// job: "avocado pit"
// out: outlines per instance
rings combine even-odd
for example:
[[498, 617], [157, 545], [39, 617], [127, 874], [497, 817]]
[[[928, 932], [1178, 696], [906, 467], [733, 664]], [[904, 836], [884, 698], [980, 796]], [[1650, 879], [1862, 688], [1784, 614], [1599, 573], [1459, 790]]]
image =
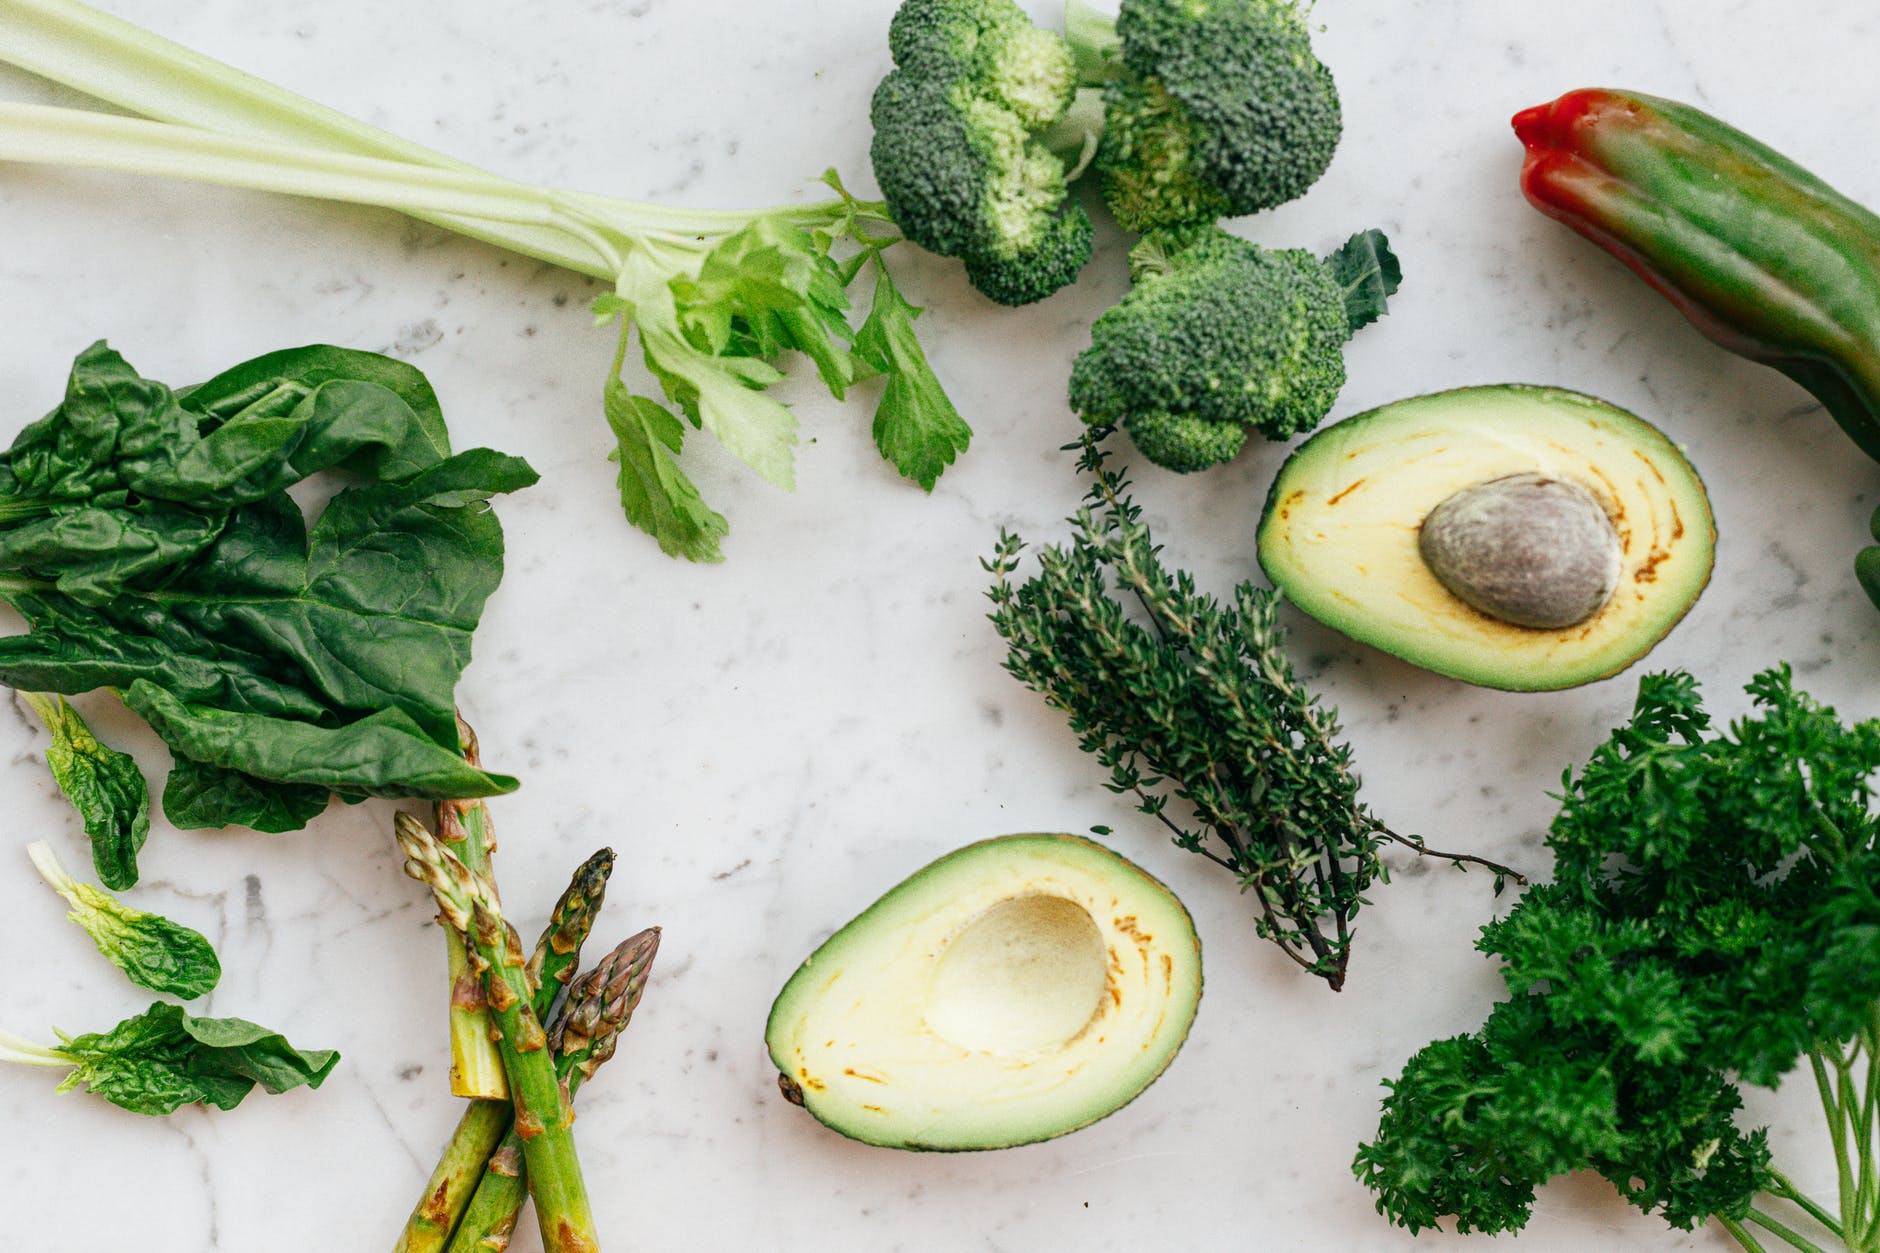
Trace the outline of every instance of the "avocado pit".
[[1575, 482], [1539, 473], [1518, 473], [1481, 482], [1455, 492], [1432, 509], [1419, 529], [1418, 550], [1425, 564], [1444, 587], [1473, 608], [1511, 625], [1546, 630], [1576, 626], [1598, 613], [1611, 598], [1622, 570], [1623, 544], [1606, 511], [1591, 491]]
[[1107, 969], [1104, 941], [1092, 917], [1077, 903], [1054, 895], [1030, 894], [996, 903], [972, 921], [950, 942], [935, 969], [925, 1008], [926, 1023], [939, 1035], [962, 1048], [1018, 1056], [1067, 1042], [1081, 1032], [1102, 1006]]

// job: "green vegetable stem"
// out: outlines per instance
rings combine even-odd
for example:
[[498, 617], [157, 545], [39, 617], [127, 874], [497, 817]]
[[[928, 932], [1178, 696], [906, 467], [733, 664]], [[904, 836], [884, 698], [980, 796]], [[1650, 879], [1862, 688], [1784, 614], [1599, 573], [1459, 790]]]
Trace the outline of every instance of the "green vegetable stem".
[[220, 963], [209, 941], [200, 933], [161, 916], [127, 907], [109, 894], [73, 879], [61, 866], [49, 844], [42, 841], [29, 845], [27, 851], [37, 871], [72, 907], [67, 916], [89, 934], [101, 953], [121, 970], [130, 981], [146, 989], [188, 1000], [205, 995], [215, 987], [221, 975]]
[[[837, 400], [863, 378], [889, 376], [875, 419], [879, 445], [900, 471], [927, 489], [966, 446], [971, 432], [947, 399], [912, 334], [913, 307], [895, 297], [882, 253], [898, 241], [883, 205], [856, 200], [831, 171], [823, 176], [834, 198], [771, 208], [725, 211], [672, 208], [527, 185], [484, 172], [334, 112], [71, 0], [11, 0], [0, 8], [0, 60], [143, 116], [128, 118], [70, 109], [0, 104], [0, 159], [116, 170], [390, 208], [603, 281], [613, 289], [594, 303], [600, 323], [620, 322], [618, 350], [602, 392], [623, 510], [669, 554], [716, 562], [729, 524], [705, 502], [677, 459], [689, 428], [703, 428], [769, 483], [793, 488], [797, 419], [766, 390], [783, 377], [777, 363], [785, 352], [802, 352]], [[621, 374], [632, 339], [665, 399], [630, 391]], [[847, 290], [864, 270], [872, 272], [879, 290], [867, 318], [851, 327]]]
[[[449, 991], [450, 1086], [455, 1095], [506, 1102], [509, 1095], [507, 1081], [493, 1036], [483, 984], [474, 967], [474, 954], [455, 930], [444, 925]], [[435, 810], [437, 835], [470, 870], [494, 881], [491, 859], [497, 847], [488, 807], [480, 798], [439, 801]], [[465, 763], [480, 769], [480, 746], [472, 728], [459, 712], [455, 721]]]
[[[1631, 1203], [1682, 1230], [1713, 1219], [1751, 1251], [1770, 1238], [1802, 1251], [1824, 1247], [1824, 1232], [1853, 1253], [1880, 1250], [1880, 835], [1871, 782], [1880, 765], [1880, 720], [1843, 726], [1832, 711], [1794, 689], [1788, 668], [1776, 667], [1748, 684], [1757, 712], [1716, 733], [1689, 675], [1673, 672], [1642, 679], [1633, 715], [1567, 784], [1547, 841], [1555, 856], [1554, 882], [1531, 889], [1504, 918], [1485, 927], [1477, 947], [1499, 959], [1509, 994], [1477, 1032], [1434, 1042], [1413, 1056], [1389, 1089], [1375, 1140], [1360, 1147], [1355, 1168], [1385, 1216], [1414, 1232], [1452, 1218], [1458, 1231], [1506, 1232], [1526, 1225], [1539, 1185], [1570, 1170], [1597, 1170]], [[1774, 1164], [1767, 1131], [1739, 1127], [1743, 1084], [1772, 1087], [1799, 1067], [1820, 1096], [1838, 1174], [1838, 1200], [1818, 1204]]]
[[273, 1094], [304, 1086], [318, 1089], [340, 1058], [333, 1050], [299, 1051], [278, 1034], [238, 1018], [195, 1018], [174, 1005], [156, 1003], [106, 1033], [64, 1037], [58, 1046], [41, 1046], [0, 1031], [0, 1062], [68, 1070], [57, 1089], [60, 1093], [82, 1088], [136, 1114], [166, 1115], [187, 1104], [200, 1103], [226, 1110], [235, 1108], [257, 1084]]
[[1358, 798], [1358, 780], [1336, 719], [1300, 682], [1285, 651], [1276, 593], [1241, 584], [1225, 604], [1200, 591], [1190, 573], [1168, 569], [1121, 472], [1109, 468], [1099, 428], [1085, 433], [1079, 467], [1094, 480], [1067, 545], [1040, 549], [1036, 575], [1016, 582], [1026, 543], [1005, 531], [986, 567], [993, 576], [991, 622], [1010, 650], [1004, 668], [1067, 716], [1081, 746], [1110, 771], [1109, 790], [1136, 798], [1138, 810], [1163, 824], [1178, 847], [1200, 854], [1233, 874], [1258, 908], [1257, 933], [1335, 991], [1342, 988], [1351, 952], [1352, 922], [1372, 885], [1385, 876], [1378, 850], [1391, 841], [1464, 868], [1470, 862], [1490, 869], [1497, 889], [1516, 872], [1470, 855], [1441, 853], [1388, 829]]
[[137, 857], [148, 836], [150, 800], [147, 782], [132, 758], [101, 743], [64, 697], [26, 691], [19, 694], [47, 726], [52, 738], [45, 756], [56, 783], [81, 816], [90, 845], [94, 869], [107, 889], [124, 890], [135, 885], [138, 877]]
[[[555, 1051], [555, 1069], [570, 1099], [616, 1051], [618, 1043], [642, 997], [659, 941], [659, 928], [649, 928], [623, 942], [569, 990], [568, 1003], [551, 1034], [550, 1047]], [[505, 1249], [527, 1193], [523, 1141], [512, 1127], [487, 1159], [485, 1168], [449, 1246], [449, 1253], [477, 1253]]]
[[[400, 1236], [395, 1253], [440, 1253], [456, 1228], [490, 1159], [509, 1131], [514, 1117], [505, 1078], [498, 1099], [471, 1099]], [[558, 901], [526, 969], [533, 990], [531, 1006], [539, 1022], [548, 1022], [554, 1006], [574, 975], [582, 948], [600, 909], [614, 860], [611, 850], [602, 849], [580, 867]], [[464, 976], [478, 987], [478, 1005], [485, 1005], [480, 978], [468, 967]], [[462, 939], [452, 931], [453, 952], [468, 953]]]
[[462, 935], [474, 948], [511, 1093], [516, 1131], [520, 1135], [545, 1253], [592, 1253], [599, 1248], [591, 1206], [572, 1138], [572, 1107], [558, 1080], [545, 1031], [531, 1004], [533, 995], [518, 936], [504, 920], [493, 884], [484, 876], [471, 871], [413, 816], [402, 812], [396, 816], [397, 840], [406, 857], [405, 873], [430, 888], [444, 922]]

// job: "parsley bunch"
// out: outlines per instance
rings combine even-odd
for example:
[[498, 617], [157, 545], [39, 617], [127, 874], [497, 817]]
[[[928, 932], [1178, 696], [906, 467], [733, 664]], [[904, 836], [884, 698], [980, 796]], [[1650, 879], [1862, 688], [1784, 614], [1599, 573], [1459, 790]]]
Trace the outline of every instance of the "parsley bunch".
[[[1525, 1225], [1539, 1184], [1577, 1168], [1598, 1170], [1634, 1204], [1683, 1230], [1714, 1217], [1747, 1249], [1762, 1248], [1751, 1225], [1800, 1250], [1819, 1248], [1804, 1231], [1816, 1224], [1856, 1253], [1880, 1248], [1880, 895], [1880, 860], [1870, 781], [1880, 765], [1880, 720], [1843, 726], [1832, 711], [1794, 689], [1788, 668], [1774, 668], [1748, 685], [1758, 712], [1716, 735], [1690, 676], [1678, 672], [1644, 678], [1633, 715], [1567, 784], [1548, 842], [1556, 857], [1555, 882], [1530, 891], [1504, 919], [1485, 927], [1478, 947], [1501, 958], [1510, 994], [1477, 1033], [1435, 1042], [1415, 1055], [1390, 1088], [1376, 1140], [1360, 1148], [1355, 1167], [1387, 1218], [1416, 1232], [1452, 1214], [1458, 1231], [1506, 1232]], [[1838, 1213], [1813, 1202], [1774, 1166], [1765, 1132], [1737, 1127], [1741, 1083], [1770, 1087], [1804, 1059], [1820, 1095], [1839, 1170]]]
[[1188, 572], [1167, 570], [1122, 474], [1107, 467], [1106, 428], [1093, 428], [1079, 444], [1079, 468], [1094, 480], [1068, 546], [1039, 549], [1039, 572], [1023, 584], [1012, 581], [1027, 544], [1006, 530], [985, 567], [994, 577], [992, 623], [1010, 647], [1005, 669], [1067, 714], [1082, 746], [1110, 770], [1109, 790], [1136, 797], [1140, 811], [1162, 821], [1179, 845], [1231, 871], [1259, 906], [1258, 935], [1277, 944], [1291, 960], [1339, 990], [1350, 956], [1351, 924], [1371, 883], [1388, 878], [1378, 850], [1392, 840], [1459, 865], [1473, 861], [1495, 871], [1497, 889], [1514, 872], [1472, 856], [1438, 853], [1389, 830], [1357, 798], [1359, 782], [1335, 715], [1301, 685], [1285, 653], [1276, 592], [1242, 583], [1227, 604], [1202, 593]]

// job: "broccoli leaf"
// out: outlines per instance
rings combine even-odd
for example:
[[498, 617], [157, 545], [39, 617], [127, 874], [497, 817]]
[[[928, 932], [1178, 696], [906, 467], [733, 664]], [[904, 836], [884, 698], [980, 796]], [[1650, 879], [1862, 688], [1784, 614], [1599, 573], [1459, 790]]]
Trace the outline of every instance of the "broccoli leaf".
[[143, 1014], [127, 1019], [109, 1032], [66, 1038], [55, 1051], [74, 1066], [58, 1087], [60, 1093], [81, 1087], [134, 1113], [164, 1116], [189, 1103], [204, 1103], [228, 1110], [239, 1104], [257, 1084], [276, 1094], [301, 1086], [319, 1088], [340, 1058], [332, 1050], [300, 1051], [281, 1035], [239, 1018], [195, 1018], [174, 1005], [155, 1003]]
[[609, 379], [605, 391], [605, 412], [618, 444], [611, 456], [618, 465], [618, 487], [623, 508], [631, 524], [652, 535], [666, 555], [679, 555], [696, 562], [718, 562], [724, 559], [720, 542], [729, 531], [726, 519], [705, 505], [697, 488], [676, 464], [685, 431], [681, 421], [657, 401], [631, 394], [617, 377]]
[[[0, 683], [69, 694], [110, 686], [155, 724], [182, 765], [183, 784], [166, 807], [172, 818], [207, 827], [241, 823], [286, 830], [318, 812], [313, 787], [344, 796], [472, 796], [510, 790], [515, 782], [462, 765], [453, 697], [483, 605], [502, 576], [502, 532], [486, 501], [535, 481], [526, 463], [484, 449], [451, 455], [433, 394], [415, 370], [373, 355], [320, 346], [268, 355], [180, 393], [141, 377], [102, 343], [78, 357], [63, 405], [25, 430], [0, 462], [0, 596], [29, 620], [29, 633], [0, 639]], [[287, 488], [329, 468], [354, 476], [308, 524]]]
[[922, 312], [902, 298], [884, 266], [878, 266], [870, 313], [857, 333], [854, 350], [867, 366], [886, 377], [885, 388], [874, 419], [873, 434], [880, 451], [902, 474], [930, 492], [945, 469], [968, 447], [972, 434], [933, 373], [913, 329], [913, 320]]
[[1387, 312], [1387, 298], [1398, 290], [1402, 277], [1401, 266], [1382, 231], [1371, 229], [1356, 234], [1324, 261], [1344, 290], [1346, 312], [1351, 330], [1355, 331], [1377, 320]]
[[108, 894], [76, 880], [63, 869], [48, 844], [36, 841], [27, 851], [40, 875], [73, 907], [67, 917], [87, 931], [102, 954], [138, 986], [187, 1000], [204, 995], [215, 987], [221, 975], [220, 963], [209, 941], [197, 931], [160, 916], [126, 906]]
[[94, 869], [106, 887], [120, 891], [134, 885], [138, 877], [137, 857], [149, 833], [150, 797], [146, 781], [132, 758], [101, 743], [63, 696], [50, 697], [33, 691], [20, 694], [46, 725], [53, 738], [45, 756], [58, 786], [80, 815], [90, 844]]

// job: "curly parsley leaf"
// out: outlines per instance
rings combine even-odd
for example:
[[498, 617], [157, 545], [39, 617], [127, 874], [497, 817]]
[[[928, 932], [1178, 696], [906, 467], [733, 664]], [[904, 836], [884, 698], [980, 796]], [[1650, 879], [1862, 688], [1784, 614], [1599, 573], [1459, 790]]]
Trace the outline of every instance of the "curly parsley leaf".
[[[1714, 1217], [1735, 1234], [1745, 1221], [1769, 1228], [1768, 1196], [1790, 1200], [1831, 1231], [1874, 1229], [1877, 1197], [1856, 1181], [1872, 1175], [1880, 1118], [1865, 1072], [1880, 1044], [1880, 829], [1873, 812], [1872, 778], [1880, 767], [1880, 720], [1846, 725], [1775, 667], [1748, 684], [1756, 712], [1716, 732], [1688, 674], [1646, 675], [1633, 714], [1567, 783], [1547, 841], [1555, 856], [1554, 883], [1530, 890], [1506, 917], [1485, 927], [1478, 947], [1501, 960], [1509, 994], [1476, 1035], [1436, 1042], [1415, 1055], [1389, 1087], [1376, 1139], [1360, 1147], [1354, 1167], [1387, 1218], [1414, 1231], [1450, 1218], [1461, 1231], [1509, 1232], [1526, 1225], [1538, 1185], [1570, 1170], [1596, 1170], [1636, 1206], [1683, 1230]], [[1843, 1173], [1839, 1216], [1808, 1204], [1772, 1161], [1766, 1133], [1737, 1126], [1742, 1084], [1773, 1086], [1805, 1059], [1815, 1072]]]

